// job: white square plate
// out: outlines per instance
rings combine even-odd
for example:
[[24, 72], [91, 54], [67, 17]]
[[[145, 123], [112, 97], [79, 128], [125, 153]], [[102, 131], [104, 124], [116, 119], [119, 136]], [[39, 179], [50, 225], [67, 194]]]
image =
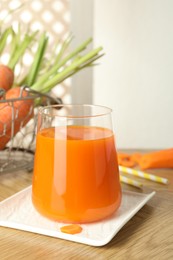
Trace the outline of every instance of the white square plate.
[[106, 244], [112, 240], [112, 239], [118, 232], [153, 196], [156, 192], [152, 192], [148, 194], [139, 193], [128, 191], [123, 191], [122, 202], [120, 207], [118, 211], [110, 217], [104, 220], [97, 222], [89, 224], [80, 224], [83, 229], [81, 233], [73, 235], [69, 234], [61, 233], [60, 228], [66, 224], [60, 222], [52, 221], [40, 215], [35, 209], [32, 204], [31, 197], [31, 185], [29, 187], [23, 190], [8, 198], [0, 203], [0, 226], [12, 228], [31, 232], [49, 236], [72, 241], [90, 245], [95, 246], [102, 246]]

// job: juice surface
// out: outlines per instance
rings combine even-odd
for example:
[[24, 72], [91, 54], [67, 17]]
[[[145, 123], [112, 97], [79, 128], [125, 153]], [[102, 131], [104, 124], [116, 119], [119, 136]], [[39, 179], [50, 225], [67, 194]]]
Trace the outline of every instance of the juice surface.
[[32, 197], [33, 203], [37, 210], [43, 215], [53, 219], [65, 222], [79, 223], [92, 222], [102, 219], [110, 215], [119, 207], [121, 199], [121, 190], [120, 186], [116, 151], [115, 149], [114, 136], [111, 130], [97, 127], [69, 126], [65, 127], [47, 128], [38, 132], [36, 140], [36, 149], [34, 166], [33, 187]]

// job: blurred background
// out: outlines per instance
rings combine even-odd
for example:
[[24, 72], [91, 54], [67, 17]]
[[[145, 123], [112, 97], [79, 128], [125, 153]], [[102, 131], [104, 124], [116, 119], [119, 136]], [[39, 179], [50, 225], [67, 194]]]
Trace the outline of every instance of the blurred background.
[[[89, 28], [92, 19], [92, 29], [95, 45], [103, 44], [106, 55], [100, 61], [100, 66], [96, 67], [93, 74], [92, 89], [92, 103], [110, 106], [114, 111], [114, 123], [118, 148], [136, 148], [157, 149], [173, 147], [173, 31], [172, 27], [173, 21], [173, 1], [169, 0], [108, 0], [80, 1], [75, 5], [76, 15], [72, 17], [81, 29], [82, 36], [89, 20]], [[77, 12], [84, 14], [80, 17], [85, 22], [77, 21], [78, 17]], [[83, 87], [81, 80], [78, 91]], [[85, 103], [85, 94], [82, 100]], [[78, 37], [80, 35], [78, 27]]]
[[[54, 90], [55, 94], [62, 98], [64, 103], [91, 103], [108, 106], [113, 109], [113, 118], [114, 126], [117, 138], [117, 148], [160, 149], [173, 147], [173, 60], [172, 56], [173, 42], [173, 15], [172, 17], [173, 4], [172, 0], [89, 0], [34, 0], [30, 1], [16, 0], [2, 0], [0, 3], [0, 17], [2, 20], [6, 17], [6, 24], [16, 24], [19, 20], [23, 26], [30, 24], [33, 30], [38, 29], [49, 31], [50, 41], [55, 42], [58, 38], [63, 39], [70, 30], [75, 37], [72, 46], [73, 47], [92, 36], [94, 40], [93, 46], [104, 46], [105, 56], [98, 63], [100, 64], [93, 69], [87, 69], [81, 72], [70, 80], [68, 79]], [[25, 6], [20, 10], [7, 16], [7, 10], [15, 8], [25, 2]], [[30, 58], [28, 53], [23, 61], [25, 66], [29, 65]], [[0, 60], [6, 59], [7, 52]]]

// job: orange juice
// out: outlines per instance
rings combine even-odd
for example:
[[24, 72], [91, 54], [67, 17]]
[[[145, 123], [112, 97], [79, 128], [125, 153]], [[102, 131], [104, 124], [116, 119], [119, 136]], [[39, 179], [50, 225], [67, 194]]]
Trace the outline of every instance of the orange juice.
[[105, 128], [81, 126], [68, 126], [64, 127], [48, 128], [39, 131], [36, 139], [36, 148], [34, 170], [32, 200], [35, 207], [41, 214], [55, 220], [59, 221], [77, 223], [93, 222], [104, 218], [110, 215], [119, 207], [121, 200], [121, 192], [116, 152], [114, 140], [114, 136], [111, 130]]

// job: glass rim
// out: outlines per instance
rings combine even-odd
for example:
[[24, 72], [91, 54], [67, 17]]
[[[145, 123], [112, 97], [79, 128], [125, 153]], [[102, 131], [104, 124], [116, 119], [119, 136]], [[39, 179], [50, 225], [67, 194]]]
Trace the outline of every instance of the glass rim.
[[[92, 118], [104, 116], [108, 115], [112, 113], [112, 109], [106, 106], [101, 105], [89, 104], [57, 104], [55, 105], [50, 105], [39, 108], [38, 113], [49, 117], [69, 118], [76, 118], [80, 119], [85, 118]], [[99, 113], [98, 112], [93, 114], [83, 115], [61, 115], [46, 113], [45, 111], [51, 108], [58, 108], [60, 109], [62, 107], [66, 108], [75, 107], [91, 107], [100, 109], [105, 110], [105, 112]]]

